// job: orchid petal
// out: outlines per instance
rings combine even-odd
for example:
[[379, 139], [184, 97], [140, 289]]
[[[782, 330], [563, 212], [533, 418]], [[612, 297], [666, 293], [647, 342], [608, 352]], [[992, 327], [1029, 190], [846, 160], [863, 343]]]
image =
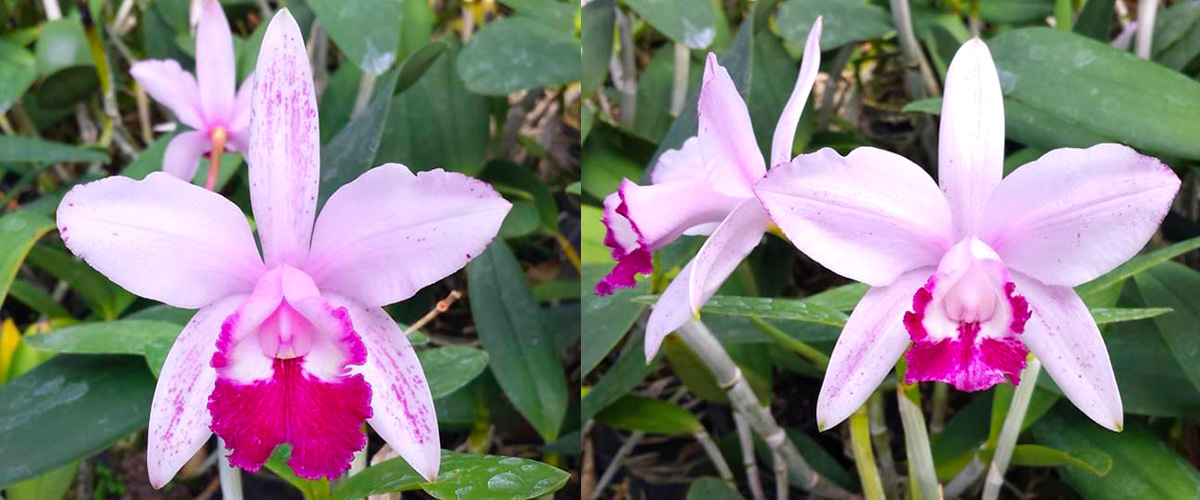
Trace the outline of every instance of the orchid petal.
[[143, 60], [132, 65], [130, 73], [148, 95], [171, 110], [179, 121], [197, 130], [206, 130], [205, 121], [201, 115], [199, 93], [195, 78], [181, 68], [177, 61], [171, 60]]
[[661, 154], [650, 174], [651, 184], [661, 184], [671, 182], [698, 180], [704, 180], [709, 177], [704, 169], [704, 161], [698, 137], [692, 137], [684, 141], [679, 149], [670, 149]]
[[382, 306], [409, 298], [420, 289], [459, 270], [473, 257], [481, 253], [494, 238], [511, 205], [486, 183], [464, 175], [438, 169], [413, 175], [404, 165], [388, 164], [371, 169], [333, 194], [317, 220], [309, 264], [306, 269], [322, 290], [330, 290], [358, 300], [368, 306]]
[[250, 73], [243, 82], [236, 95], [235, 100], [233, 115], [229, 123], [229, 142], [231, 150], [243, 153], [247, 152], [249, 141], [249, 130], [251, 119], [252, 98], [254, 85], [254, 74]]
[[228, 21], [218, 0], [202, 0], [202, 12], [197, 30], [196, 51], [196, 77], [198, 85], [199, 99], [204, 114], [210, 123], [219, 122], [227, 126], [233, 110], [236, 81], [236, 67], [232, 37]]
[[211, 149], [210, 137], [205, 132], [195, 131], [181, 133], [172, 138], [168, 145], [163, 157], [163, 171], [186, 182], [191, 182], [199, 165], [199, 162], [203, 155]]
[[647, 363], [653, 360], [665, 338], [671, 333], [679, 328], [694, 316], [689, 304], [688, 276], [692, 274], [694, 260], [687, 264], [665, 290], [654, 305], [647, 323], [645, 334], [644, 352]]
[[115, 176], [74, 187], [60, 203], [57, 214], [58, 227], [64, 242], [71, 251], [114, 282], [135, 294], [181, 308], [200, 308], [230, 294], [250, 291], [264, 270], [248, 224], [241, 210], [220, 195], [156, 171], [141, 181]]
[[271, 21], [264, 36], [255, 72], [250, 139], [248, 154], [250, 188], [253, 210], [267, 266], [273, 268], [282, 262], [298, 267], [307, 256], [317, 203], [320, 158], [317, 108], [310, 67], [302, 36], [295, 20], [287, 9], [282, 9]]
[[750, 197], [752, 186], [766, 171], [761, 153], [758, 148], [747, 107], [727, 71], [717, 61], [716, 56], [710, 53], [706, 63], [698, 104], [698, 139], [705, 163], [705, 170], [708, 174], [713, 189], [729, 196]]
[[1015, 271], [1011, 273], [1017, 288], [1027, 299], [1034, 312], [1021, 339], [1041, 362], [1066, 397], [1087, 416], [1100, 425], [1118, 432], [1123, 428], [1123, 407], [1107, 351], [1099, 330], [1087, 307], [1072, 288], [1046, 285], [1037, 280]]
[[440, 463], [440, 440], [436, 415], [424, 372], [413, 349], [405, 335], [385, 311], [376, 307], [365, 307], [352, 299], [326, 294], [330, 302], [347, 310], [367, 351], [366, 364], [352, 368], [363, 375], [372, 388], [371, 406], [374, 414], [367, 423], [425, 479], [431, 481], [437, 476]]
[[912, 306], [912, 297], [934, 271], [934, 267], [925, 267], [903, 274], [888, 286], [871, 288], [854, 309], [833, 350], [818, 399], [817, 408], [818, 428], [823, 431], [832, 428], [844, 420], [864, 403], [893, 367], [909, 344], [910, 339], [902, 318]]
[[950, 212], [944, 197], [932, 180], [916, 165], [901, 156], [874, 148], [861, 147], [844, 157], [827, 148], [811, 154], [800, 155], [789, 164], [774, 168], [756, 187], [756, 192], [772, 219], [800, 250], [835, 273], [874, 286], [885, 286], [909, 270], [938, 263], [942, 255], [952, 244]]
[[638, 243], [651, 252], [656, 251], [676, 240], [683, 233], [694, 226], [721, 221], [745, 199], [727, 196], [715, 191], [706, 180], [681, 181], [642, 186], [624, 179], [618, 191], [621, 203], [614, 211], [628, 220], [638, 237]]
[[214, 386], [216, 371], [209, 366], [209, 361], [216, 349], [215, 338], [226, 318], [232, 314], [244, 299], [245, 295], [233, 295], [225, 298], [197, 312], [175, 341], [167, 356], [158, 379], [151, 408], [148, 431], [147, 461], [150, 483], [156, 489], [165, 486], [180, 468], [204, 445], [210, 435], [210, 416], [205, 404]]
[[690, 273], [686, 276], [689, 283], [688, 290], [690, 310], [697, 315], [702, 306], [716, 291], [725, 280], [760, 242], [771, 222], [765, 211], [757, 200], [753, 199], [742, 203], [725, 219], [706, 241], [692, 261]]
[[1003, 171], [1005, 127], [1002, 95], [996, 70], [987, 46], [980, 39], [972, 39], [964, 44], [957, 52], [947, 72], [942, 108], [938, 157], [939, 165], [938, 172], [940, 184], [953, 213], [956, 239], [977, 234], [982, 221], [984, 207], [992, 191], [1000, 181]]
[[1146, 244], [1168, 212], [1181, 183], [1170, 168], [1125, 146], [1114, 144], [1102, 144], [1086, 149], [1057, 149], [1013, 172], [996, 189], [986, 208], [983, 237], [1010, 267], [1049, 285], [1075, 286], [1096, 278], [1132, 257]]
[[773, 137], [770, 168], [791, 161], [792, 148], [798, 123], [809, 97], [819, 71], [820, 59], [820, 50], [819, 43], [822, 31], [823, 21], [822, 17], [818, 16], [809, 34], [805, 45], [801, 67], [792, 94], [786, 104], [776, 126]]

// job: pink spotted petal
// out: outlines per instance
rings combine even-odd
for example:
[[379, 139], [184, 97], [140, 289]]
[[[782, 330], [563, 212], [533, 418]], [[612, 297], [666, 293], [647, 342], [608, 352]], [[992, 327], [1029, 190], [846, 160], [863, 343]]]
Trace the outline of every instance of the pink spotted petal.
[[744, 202], [727, 217], [706, 241], [692, 261], [690, 274], [680, 276], [688, 280], [689, 307], [691, 311], [698, 314], [702, 306], [716, 291], [725, 280], [760, 242], [771, 222], [758, 200], [752, 199]]
[[248, 150], [252, 99], [254, 84], [254, 74], [250, 73], [245, 79], [236, 94], [233, 114], [229, 126], [229, 149], [245, 154]]
[[129, 72], [150, 97], [162, 104], [172, 111], [180, 121], [194, 129], [203, 131], [207, 129], [200, 110], [199, 92], [195, 78], [181, 68], [177, 61], [171, 60], [145, 60], [133, 64]]
[[266, 264], [271, 267], [284, 263], [299, 267], [307, 255], [316, 210], [320, 160], [317, 107], [310, 67], [302, 36], [295, 20], [287, 9], [282, 9], [272, 19], [264, 36], [256, 67], [251, 109], [252, 115], [248, 155], [251, 201]]
[[1180, 179], [1164, 164], [1122, 145], [1102, 144], [1086, 149], [1057, 149], [1019, 168], [1000, 183], [987, 206], [983, 237], [1002, 257], [1008, 266], [1049, 285], [1075, 286], [1096, 278], [1132, 257], [1146, 244], [1168, 212], [1180, 185]]
[[196, 51], [196, 76], [198, 87], [199, 99], [203, 113], [210, 124], [223, 124], [227, 126], [233, 113], [234, 93], [236, 82], [236, 65], [231, 31], [226, 17], [218, 0], [202, 0], [202, 10], [197, 28]]
[[843, 157], [830, 148], [799, 156], [790, 163], [776, 167], [755, 187], [756, 193], [773, 220], [802, 252], [838, 274], [874, 286], [886, 286], [906, 271], [936, 264], [952, 243], [949, 207], [937, 186], [921, 168], [901, 156], [874, 148], [862, 147]]
[[773, 136], [770, 167], [774, 167], [788, 162], [792, 159], [792, 150], [796, 129], [819, 71], [820, 61], [820, 50], [819, 43], [821, 36], [823, 24], [823, 18], [818, 16], [806, 40], [801, 67], [792, 93], [777, 123]]
[[746, 105], [726, 70], [717, 61], [716, 56], [710, 53], [707, 59], [698, 105], [698, 140], [705, 164], [705, 171], [709, 174], [712, 188], [728, 196], [743, 198], [751, 197], [751, 187], [766, 171], [762, 155], [759, 151]]
[[214, 338], [226, 318], [234, 312], [246, 296], [233, 294], [197, 312], [176, 340], [167, 356], [158, 380], [151, 409], [148, 432], [147, 461], [150, 484], [156, 488], [162, 488], [211, 436], [209, 413], [205, 405], [214, 387], [217, 373], [207, 363], [216, 349]]
[[1099, 330], [1087, 307], [1071, 288], [1044, 284], [1019, 272], [1013, 271], [1012, 276], [1017, 288], [1028, 300], [1034, 311], [1023, 336], [1024, 342], [1043, 364], [1047, 372], [1070, 401], [1093, 421], [1111, 430], [1120, 431], [1123, 426], [1123, 407], [1108, 354]]
[[695, 260], [684, 267], [676, 278], [671, 282], [655, 304], [652, 310], [646, 326], [644, 352], [647, 363], [651, 362], [659, 350], [665, 338], [694, 317], [693, 313], [689, 305], [688, 288], [688, 281], [687, 277], [691, 275]]
[[60, 203], [57, 214], [58, 227], [67, 248], [111, 280], [134, 294], [181, 308], [200, 308], [232, 294], [249, 292], [264, 270], [246, 218], [238, 207], [219, 195], [156, 171], [140, 181], [114, 176], [72, 188]]
[[[616, 288], [632, 288], [636, 286], [636, 274], [650, 275], [653, 271], [652, 253], [641, 246], [638, 235], [631, 222], [626, 216], [627, 210], [623, 207], [620, 192], [610, 194], [604, 200], [604, 209], [602, 221], [607, 230], [604, 242], [611, 250], [611, 255], [618, 264], [596, 285], [595, 294], [603, 296], [610, 295]], [[667, 157], [670, 151], [662, 156]], [[663, 164], [661, 159], [659, 165]]]
[[1000, 181], [1003, 171], [1005, 126], [1002, 95], [996, 70], [986, 43], [976, 38], [965, 43], [957, 52], [948, 69], [942, 107], [938, 159], [938, 169], [940, 184], [953, 213], [955, 228], [955, 239], [979, 234], [984, 208], [992, 191]]
[[191, 182], [199, 165], [200, 161], [211, 148], [211, 140], [207, 133], [199, 131], [191, 131], [178, 134], [170, 141], [163, 157], [163, 171], [186, 182]]
[[905, 273], [888, 286], [871, 288], [854, 309], [833, 350], [817, 402], [817, 420], [819, 429], [826, 430], [838, 425], [864, 403], [891, 370], [910, 343], [902, 319], [909, 308], [914, 291], [921, 288], [927, 277], [934, 271], [934, 267], [925, 267]]
[[388, 164], [371, 169], [352, 182], [343, 186], [330, 197], [316, 223], [311, 254], [307, 270], [322, 290], [332, 291], [354, 299], [368, 306], [382, 306], [409, 298], [420, 289], [459, 270], [493, 240], [511, 205], [486, 183], [464, 175], [439, 169], [413, 174], [402, 164]]
[[366, 307], [348, 298], [329, 295], [330, 302], [348, 311], [368, 352], [366, 363], [353, 368], [373, 387], [371, 406], [375, 415], [368, 421], [372, 428], [420, 474], [427, 480], [437, 477], [440, 461], [440, 441], [436, 415], [426, 378], [413, 349], [393, 319], [383, 309]]

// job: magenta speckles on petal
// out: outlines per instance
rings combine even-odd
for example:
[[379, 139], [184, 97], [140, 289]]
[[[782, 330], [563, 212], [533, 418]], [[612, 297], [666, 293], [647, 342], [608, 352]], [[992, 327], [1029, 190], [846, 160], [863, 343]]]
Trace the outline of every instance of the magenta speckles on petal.
[[624, 256], [612, 270], [595, 286], [595, 294], [603, 296], [610, 295], [617, 288], [633, 288], [636, 284], [635, 278], [637, 274], [648, 274], [653, 272], [652, 254], [646, 250], [639, 248]]

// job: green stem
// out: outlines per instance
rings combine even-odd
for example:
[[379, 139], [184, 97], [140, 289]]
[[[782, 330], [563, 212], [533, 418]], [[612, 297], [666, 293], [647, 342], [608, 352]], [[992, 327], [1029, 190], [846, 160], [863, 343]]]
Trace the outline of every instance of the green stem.
[[1072, 31], [1072, 14], [1071, 0], [1055, 0], [1054, 14], [1055, 18], [1055, 28], [1066, 31]]
[[900, 414], [905, 436], [905, 444], [911, 480], [910, 489], [916, 496], [925, 500], [936, 500], [940, 498], [940, 488], [937, 479], [924, 417], [920, 405], [921, 396], [917, 385], [907, 385], [903, 383], [906, 366], [902, 358], [897, 369], [898, 381], [896, 388]]
[[999, 495], [1000, 489], [1003, 484], [1003, 477], [1010, 460], [1034, 391], [1041, 366], [1037, 359], [1033, 358], [1027, 365], [1021, 376], [1021, 381], [1014, 394], [998, 439], [996, 449], [988, 471], [982, 496], [983, 500], [995, 500]]
[[850, 418], [851, 441], [856, 467], [859, 474], [864, 496], [867, 500], [880, 500], [884, 499], [883, 487], [873, 453], [870, 437], [869, 420], [867, 406], [863, 404]]
[[816, 365], [823, 371], [827, 368], [830, 358], [819, 350], [803, 342], [792, 337], [773, 325], [757, 317], [750, 317], [751, 322], [773, 340], [780, 344], [784, 347], [804, 357]]

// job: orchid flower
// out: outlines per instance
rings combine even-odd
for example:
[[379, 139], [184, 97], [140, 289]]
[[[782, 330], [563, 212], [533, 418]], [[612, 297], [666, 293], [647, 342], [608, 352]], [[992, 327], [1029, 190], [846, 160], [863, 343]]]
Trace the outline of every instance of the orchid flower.
[[818, 425], [823, 431], [841, 422], [866, 400], [907, 348], [905, 382], [942, 381], [965, 391], [979, 391], [1010, 379], [1015, 385], [1031, 350], [1067, 398], [1098, 424], [1117, 431], [1123, 427], [1122, 404], [1104, 343], [1089, 310], [1072, 288], [1100, 276], [1135, 255], [1150, 238], [1168, 211], [1181, 182], [1168, 167], [1123, 145], [1103, 144], [1086, 149], [1059, 148], [1001, 178], [1004, 153], [1004, 110], [998, 76], [986, 45], [976, 38], [963, 45], [948, 68], [941, 119], [938, 174], [941, 188], [918, 166], [899, 155], [864, 146], [843, 157], [828, 149], [802, 156], [768, 174], [754, 189], [771, 217], [800, 250], [834, 272], [872, 286], [851, 315], [833, 351], [817, 404]]
[[236, 68], [232, 36], [228, 22], [217, 0], [202, 0], [203, 4], [198, 26], [195, 52], [196, 76], [189, 74], [174, 60], [145, 60], [132, 65], [130, 72], [147, 93], [172, 111], [180, 121], [194, 130], [177, 134], [169, 143], [163, 158], [163, 171], [190, 183], [194, 175], [201, 157], [210, 152], [211, 165], [206, 184], [210, 190], [215, 184], [220, 158], [225, 149], [246, 153], [249, 139], [251, 90], [253, 86], [253, 75], [248, 76], [235, 94]]
[[[651, 172], [651, 186], [640, 186], [624, 178], [618, 190], [604, 199], [605, 241], [618, 265], [595, 287], [597, 295], [608, 295], [616, 288], [635, 287], [635, 275], [653, 273], [651, 254], [684, 235], [710, 235], [696, 256], [671, 283], [655, 305], [646, 328], [645, 359], [652, 359], [666, 336], [692, 318], [745, 257], [758, 245], [771, 223], [751, 187], [767, 172], [754, 135], [748, 110], [727, 72], [710, 52], [707, 60], [698, 102], [698, 135], [685, 141], [680, 149], [664, 152]], [[801, 68], [792, 93], [776, 125], [771, 150], [771, 166], [789, 162], [796, 128], [819, 69], [822, 20], [818, 17], [806, 41]]]
[[311, 72], [299, 28], [286, 8], [273, 18], [263, 38], [252, 99], [248, 156], [251, 201], [262, 249], [262, 258], [242, 210], [218, 194], [158, 172], [141, 181], [111, 177], [73, 188], [59, 206], [57, 224], [68, 248], [114, 282], [137, 295], [182, 308], [200, 308], [170, 349], [158, 381], [149, 418], [148, 467], [151, 485], [161, 488], [214, 432], [227, 443], [230, 463], [254, 472], [279, 444], [292, 444], [290, 466], [301, 478], [339, 477], [365, 443], [364, 420], [428, 481], [437, 475], [440, 450], [436, 416], [423, 370], [403, 332], [381, 307], [410, 297], [418, 290], [460, 269], [495, 237], [510, 206], [489, 185], [460, 174], [436, 170], [414, 174], [398, 163], [375, 167], [331, 195], [320, 214], [316, 215], [319, 172], [318, 116]]

